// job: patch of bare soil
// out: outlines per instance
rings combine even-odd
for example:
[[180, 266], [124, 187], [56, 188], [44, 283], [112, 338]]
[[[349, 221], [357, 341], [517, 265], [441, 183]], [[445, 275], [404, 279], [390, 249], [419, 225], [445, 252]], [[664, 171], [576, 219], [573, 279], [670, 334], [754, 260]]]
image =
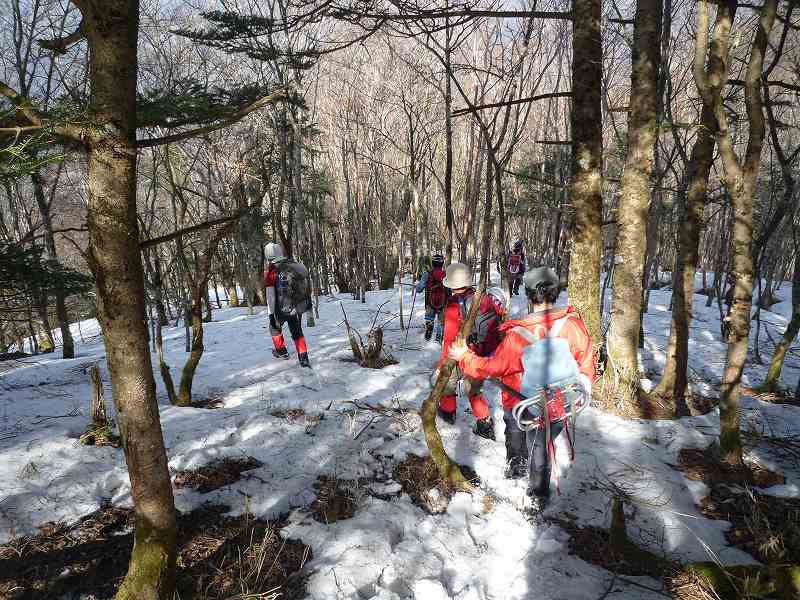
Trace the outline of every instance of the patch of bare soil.
[[194, 408], [199, 408], [212, 410], [219, 409], [224, 407], [224, 400], [221, 393], [215, 393], [203, 398], [197, 399], [193, 399], [190, 406]]
[[782, 404], [794, 406], [800, 406], [800, 399], [793, 393], [787, 390], [781, 390], [767, 391], [749, 388], [743, 388], [743, 393], [765, 402], [776, 404]]
[[717, 485], [711, 488], [711, 493], [701, 501], [701, 508], [705, 516], [712, 519], [731, 521], [732, 527], [724, 534], [730, 544], [744, 551], [765, 564], [788, 562], [796, 562], [800, 557], [800, 498], [782, 498], [770, 496], [735, 485]]
[[177, 488], [183, 488], [187, 487], [195, 489], [201, 493], [207, 493], [233, 483], [241, 479], [241, 474], [246, 471], [261, 467], [263, 463], [252, 457], [236, 457], [222, 459], [192, 470], [184, 470], [176, 473], [173, 484]]
[[[177, 586], [180, 597], [198, 600], [230, 600], [236, 598], [274, 598], [279, 593], [282, 600], [300, 599], [305, 595], [305, 580], [301, 573], [302, 567], [311, 557], [311, 549], [297, 540], [284, 540], [279, 533], [283, 523], [266, 521], [247, 516], [231, 518], [222, 515], [228, 508], [206, 507], [178, 516], [178, 535]], [[100, 599], [112, 598], [126, 572], [133, 543], [133, 515], [131, 510], [108, 507], [84, 518], [72, 525], [48, 524], [39, 535], [19, 538], [0, 548], [0, 598], [7, 600], [51, 600], [65, 594], [91, 595]]]
[[357, 502], [353, 491], [357, 488], [358, 482], [340, 479], [323, 475], [319, 477], [314, 486], [317, 491], [317, 498], [310, 507], [310, 513], [316, 521], [327, 524], [354, 517], [357, 506]]
[[705, 449], [687, 448], [680, 450], [678, 469], [682, 471], [688, 479], [695, 481], [702, 481], [712, 487], [718, 484], [735, 484], [767, 487], [784, 483], [786, 477], [754, 464], [746, 465], [742, 467], [732, 467], [720, 461], [711, 447]]
[[609, 530], [590, 526], [580, 527], [573, 520], [555, 518], [547, 520], [557, 524], [570, 535], [568, 546], [570, 554], [575, 555], [587, 562], [619, 575], [632, 576], [649, 576], [657, 579], [661, 579], [678, 571], [681, 566], [637, 546], [628, 540], [622, 544], [612, 544]]
[[[437, 468], [430, 456], [422, 457], [412, 454], [394, 468], [392, 476], [401, 486], [404, 492], [408, 494], [416, 504], [431, 514], [444, 512], [451, 498], [458, 490], [440, 476]], [[458, 465], [466, 478], [475, 485], [480, 482], [476, 472], [470, 466]]]

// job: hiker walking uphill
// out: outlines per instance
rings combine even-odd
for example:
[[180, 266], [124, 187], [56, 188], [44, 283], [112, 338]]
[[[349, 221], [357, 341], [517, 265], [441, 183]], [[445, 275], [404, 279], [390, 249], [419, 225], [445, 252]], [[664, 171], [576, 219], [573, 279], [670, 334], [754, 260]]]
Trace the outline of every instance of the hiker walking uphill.
[[[475, 292], [472, 275], [469, 268], [461, 263], [453, 263], [447, 267], [444, 283], [450, 290], [451, 294], [444, 310], [444, 326], [443, 347], [437, 370], [441, 368], [447, 358], [449, 349], [458, 336], [461, 326], [470, 308]], [[463, 391], [469, 399], [476, 422], [473, 432], [478, 436], [495, 440], [494, 425], [486, 399], [482, 393], [483, 377], [463, 376], [459, 369], [454, 369], [438, 406], [438, 414], [442, 419], [451, 424], [455, 423], [456, 417], [458, 381], [463, 378]], [[499, 343], [498, 328], [507, 310], [507, 300], [504, 293], [498, 288], [494, 288], [483, 295], [473, 330], [469, 340], [469, 347], [479, 356], [487, 356], [493, 352]]]
[[277, 358], [288, 359], [289, 355], [282, 331], [283, 324], [288, 323], [290, 333], [297, 351], [299, 363], [304, 367], [310, 367], [307, 347], [302, 328], [302, 315], [311, 309], [310, 283], [307, 269], [301, 263], [290, 261], [286, 258], [282, 246], [276, 243], [268, 243], [265, 249], [265, 257], [269, 264], [263, 278], [270, 315], [270, 331], [274, 346], [272, 354]]
[[523, 240], [517, 240], [508, 255], [507, 264], [507, 268], [509, 275], [509, 284], [512, 295], [518, 295], [520, 286], [522, 282], [526, 269], [526, 258]]
[[444, 263], [444, 257], [440, 254], [435, 254], [431, 259], [430, 268], [424, 272], [416, 286], [416, 293], [425, 293], [425, 340], [431, 340], [435, 326], [436, 334], [436, 341], [442, 343], [443, 329], [444, 309], [449, 293], [443, 282], [445, 276]]
[[551, 468], [555, 446], [554, 441], [564, 429], [569, 416], [589, 404], [592, 384], [597, 377], [592, 343], [585, 324], [574, 307], [558, 308], [553, 306], [559, 294], [559, 278], [551, 268], [539, 267], [525, 274], [524, 283], [531, 313], [526, 318], [507, 322], [500, 327], [505, 336], [492, 356], [482, 356], [464, 345], [453, 345], [448, 356], [457, 361], [459, 369], [469, 378], [495, 378], [500, 380], [504, 413], [507, 459], [506, 478], [529, 478], [527, 492], [532, 500], [534, 510], [542, 510], [549, 500]]

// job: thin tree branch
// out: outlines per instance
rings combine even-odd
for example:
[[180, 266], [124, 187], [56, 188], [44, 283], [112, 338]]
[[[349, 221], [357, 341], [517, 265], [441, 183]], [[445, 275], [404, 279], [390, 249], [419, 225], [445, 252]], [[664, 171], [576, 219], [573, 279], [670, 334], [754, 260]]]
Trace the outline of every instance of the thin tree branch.
[[480, 110], [518, 105], [545, 99], [554, 98], [569, 97], [573, 96], [571, 92], [552, 92], [531, 97], [514, 100], [492, 103], [457, 109], [452, 112], [453, 117], [476, 112]]
[[68, 48], [85, 38], [84, 24], [83, 19], [74, 32], [62, 38], [58, 38], [51, 40], [38, 40], [38, 44], [43, 48], [51, 51], [58, 55], [66, 54]]

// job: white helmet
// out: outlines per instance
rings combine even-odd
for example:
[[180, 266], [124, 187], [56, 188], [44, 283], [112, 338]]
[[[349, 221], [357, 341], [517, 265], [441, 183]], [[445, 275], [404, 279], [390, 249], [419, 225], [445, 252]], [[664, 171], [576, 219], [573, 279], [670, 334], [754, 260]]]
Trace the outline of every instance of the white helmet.
[[268, 243], [265, 248], [265, 258], [268, 262], [273, 264], [281, 261], [286, 259], [283, 247], [277, 243]]
[[447, 266], [445, 273], [445, 277], [442, 282], [445, 287], [452, 289], [471, 287], [473, 284], [473, 279], [472, 274], [468, 266], [462, 263], [456, 262]]
[[491, 296], [497, 306], [501, 309], [504, 314], [509, 310], [510, 306], [509, 299], [507, 293], [500, 287], [491, 287], [486, 291], [487, 295]]

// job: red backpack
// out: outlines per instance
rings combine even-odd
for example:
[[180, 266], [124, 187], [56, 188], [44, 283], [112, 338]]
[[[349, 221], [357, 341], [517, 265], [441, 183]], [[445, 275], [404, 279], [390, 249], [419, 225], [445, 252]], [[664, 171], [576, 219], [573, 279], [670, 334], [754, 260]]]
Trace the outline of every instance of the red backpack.
[[520, 272], [523, 258], [521, 253], [517, 253], [515, 252], [510, 255], [508, 263], [508, 267], [509, 273], [515, 275]]
[[447, 290], [443, 284], [443, 280], [445, 276], [445, 270], [440, 267], [432, 269], [429, 273], [426, 286], [426, 300], [428, 305], [437, 310], [441, 309], [445, 306], [448, 296]]

